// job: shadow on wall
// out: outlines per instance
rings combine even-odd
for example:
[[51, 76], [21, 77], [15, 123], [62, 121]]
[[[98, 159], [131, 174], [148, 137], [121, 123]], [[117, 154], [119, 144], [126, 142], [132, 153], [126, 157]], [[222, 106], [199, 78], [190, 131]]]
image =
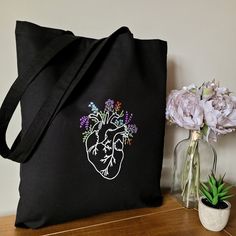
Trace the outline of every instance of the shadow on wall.
[[[171, 186], [172, 178], [173, 156], [174, 139], [173, 132], [173, 128], [171, 127], [166, 123], [165, 131], [164, 148], [163, 166], [162, 169], [161, 186], [164, 187], [169, 187]], [[173, 59], [169, 58], [167, 61], [167, 97], [171, 90], [175, 88], [176, 84], [176, 72], [175, 74], [176, 65]]]
[[235, 186], [236, 186], [235, 174], [235, 170], [232, 166], [232, 162], [234, 161], [235, 157], [235, 152], [232, 150], [235, 150], [236, 131], [231, 133], [224, 135], [219, 136], [218, 140], [215, 144], [214, 142], [213, 145], [216, 151], [217, 155], [217, 173], [218, 175], [226, 173], [225, 180], [227, 182]]

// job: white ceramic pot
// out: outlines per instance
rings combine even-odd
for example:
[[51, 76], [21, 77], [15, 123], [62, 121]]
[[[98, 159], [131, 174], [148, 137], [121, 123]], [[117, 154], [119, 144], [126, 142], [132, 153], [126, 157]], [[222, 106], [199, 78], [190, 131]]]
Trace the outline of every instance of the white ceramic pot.
[[227, 201], [224, 202], [229, 206], [227, 208], [223, 209], [216, 209], [205, 205], [202, 201], [203, 197], [200, 197], [198, 206], [199, 218], [203, 226], [207, 229], [213, 231], [220, 231], [224, 229], [228, 221], [230, 213], [231, 204]]

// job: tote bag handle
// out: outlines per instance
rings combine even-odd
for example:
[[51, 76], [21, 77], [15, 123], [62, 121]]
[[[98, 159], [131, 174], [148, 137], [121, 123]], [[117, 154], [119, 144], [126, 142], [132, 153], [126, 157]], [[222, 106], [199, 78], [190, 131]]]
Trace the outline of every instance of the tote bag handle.
[[112, 43], [119, 34], [124, 33], [131, 33], [127, 27], [121, 27], [108, 37], [103, 39], [97, 40], [91, 44], [82, 57], [80, 55], [76, 58], [62, 75], [56, 83], [51, 92], [37, 113], [29, 127], [23, 135], [20, 131], [11, 148], [9, 148], [6, 142], [6, 134], [8, 125], [18, 104], [27, 88], [34, 79], [37, 79], [37, 76], [50, 60], [62, 50], [73, 42], [79, 38], [69, 34], [67, 34], [57, 37], [55, 40], [51, 41], [32, 63], [28, 70], [27, 70], [15, 80], [4, 100], [0, 109], [0, 153], [3, 157], [19, 163], [23, 163], [30, 159], [30, 157], [39, 142], [40, 139], [49, 126], [50, 123], [62, 106], [75, 87], [81, 80], [101, 51], [107, 46]]

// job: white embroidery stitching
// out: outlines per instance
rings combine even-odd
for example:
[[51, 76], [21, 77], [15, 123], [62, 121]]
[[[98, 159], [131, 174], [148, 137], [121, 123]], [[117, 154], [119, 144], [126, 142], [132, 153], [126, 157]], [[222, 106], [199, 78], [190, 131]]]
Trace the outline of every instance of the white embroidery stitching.
[[117, 177], [120, 172], [122, 164], [124, 157], [124, 145], [127, 144], [131, 145], [133, 134], [137, 133], [138, 129], [135, 124], [130, 124], [134, 114], [130, 114], [126, 111], [124, 116], [124, 112], [121, 108], [121, 102], [108, 99], [105, 103], [105, 107], [103, 111], [99, 111], [95, 104], [92, 102], [88, 105], [91, 109], [92, 113], [87, 116], [80, 117], [80, 127], [87, 129], [83, 134], [83, 141], [85, 144], [87, 156], [88, 161], [92, 164], [96, 171], [104, 178], [108, 180], [111, 180]]

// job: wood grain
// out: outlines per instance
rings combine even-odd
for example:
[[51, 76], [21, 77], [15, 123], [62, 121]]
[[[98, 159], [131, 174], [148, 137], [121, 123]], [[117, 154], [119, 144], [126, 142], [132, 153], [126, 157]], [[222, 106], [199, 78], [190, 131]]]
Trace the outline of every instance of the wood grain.
[[[0, 236], [29, 236], [38, 235], [51, 236], [55, 235], [64, 236], [73, 235], [100, 236], [98, 235], [107, 236], [121, 236], [125, 235], [132, 236], [159, 236], [174, 235], [178, 236], [187, 235], [196, 236], [225, 235], [233, 235], [236, 231], [236, 208], [235, 210], [236, 202], [236, 196], [232, 201], [233, 206], [232, 208], [232, 212], [229, 224], [225, 230], [218, 233], [214, 233], [206, 230], [200, 224], [197, 211], [183, 208], [170, 194], [164, 194], [164, 202], [162, 206], [158, 208], [146, 208], [115, 212], [103, 214], [66, 223], [43, 228], [36, 230], [16, 228], [14, 226], [15, 216], [0, 217]], [[234, 190], [236, 193], [236, 188]]]
[[[80, 228], [69, 231], [62, 232], [58, 235], [63, 236], [69, 235], [80, 236], [95, 236], [99, 235], [108, 236], [108, 235], [117, 236], [127, 235], [132, 236], [148, 236], [152, 235], [159, 236], [172, 236], [176, 235], [191, 236], [225, 236], [228, 234], [224, 231], [217, 233], [212, 232], [205, 230], [200, 224], [196, 213], [194, 210], [178, 209], [173, 211], [167, 212], [163, 212], [159, 214], [153, 214], [140, 217], [133, 219], [128, 219], [124, 221], [120, 221], [107, 224], [99, 225], [92, 227]], [[52, 234], [48, 234], [47, 236], [52, 236]]]
[[236, 187], [233, 187], [232, 190], [232, 194], [234, 194], [234, 196], [229, 200], [231, 204], [231, 211], [229, 221], [225, 229], [228, 233], [232, 235], [236, 235]]
[[86, 227], [106, 223], [127, 219], [127, 218], [138, 217], [149, 214], [154, 214], [164, 212], [171, 210], [182, 208], [176, 201], [174, 198], [169, 195], [165, 195], [163, 205], [157, 208], [143, 208], [131, 210], [114, 212], [110, 213], [102, 214], [95, 216], [81, 219], [74, 221], [48, 227], [36, 230], [26, 229], [15, 228], [14, 225], [15, 220], [15, 216], [9, 216], [0, 218], [0, 236], [4, 235], [5, 236], [12, 236], [10, 235], [18, 236], [22, 236], [41, 235], [68, 230], [75, 228], [82, 227]]

